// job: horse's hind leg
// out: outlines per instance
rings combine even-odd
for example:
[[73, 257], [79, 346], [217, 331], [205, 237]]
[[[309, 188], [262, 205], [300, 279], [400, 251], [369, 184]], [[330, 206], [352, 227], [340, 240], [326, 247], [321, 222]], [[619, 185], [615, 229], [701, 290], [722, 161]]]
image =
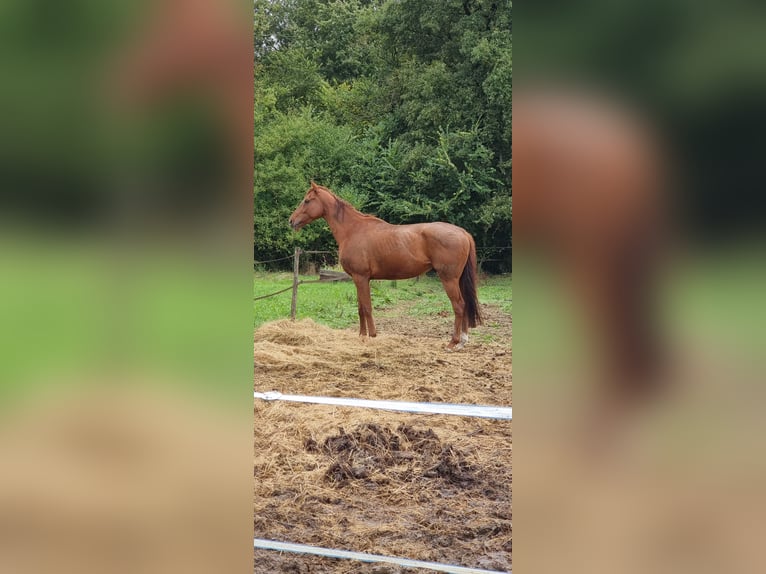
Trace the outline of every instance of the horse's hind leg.
[[464, 313], [462, 324], [462, 332], [460, 336], [460, 340], [462, 344], [468, 343], [468, 335], [469, 331], [468, 318]]
[[452, 305], [453, 311], [455, 315], [455, 320], [451, 342], [447, 346], [447, 350], [458, 350], [463, 348], [467, 339], [467, 334], [464, 334], [464, 326], [466, 322], [464, 316], [464, 311], [465, 305], [460, 291], [458, 278], [450, 279], [441, 278], [443, 285]]

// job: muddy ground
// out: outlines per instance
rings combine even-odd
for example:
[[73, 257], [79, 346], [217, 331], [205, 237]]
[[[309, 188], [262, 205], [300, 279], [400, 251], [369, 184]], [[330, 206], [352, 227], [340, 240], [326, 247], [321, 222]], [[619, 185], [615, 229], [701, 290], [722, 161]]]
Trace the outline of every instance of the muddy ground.
[[[255, 405], [254, 525], [256, 537], [504, 571], [511, 570], [512, 531], [511, 494], [512, 449], [511, 422], [462, 417], [395, 413], [353, 408], [257, 401]], [[264, 325], [254, 334], [255, 390], [287, 393], [436, 402], [511, 405], [511, 318], [496, 308], [485, 307], [486, 325], [478, 329], [464, 350], [450, 354], [444, 350], [451, 324], [450, 316], [408, 318], [395, 309], [376, 314], [379, 336], [373, 340], [361, 341], [355, 329], [332, 330], [307, 320], [296, 322], [282, 321]], [[255, 572], [396, 574], [415, 571], [396, 567], [256, 550]]]

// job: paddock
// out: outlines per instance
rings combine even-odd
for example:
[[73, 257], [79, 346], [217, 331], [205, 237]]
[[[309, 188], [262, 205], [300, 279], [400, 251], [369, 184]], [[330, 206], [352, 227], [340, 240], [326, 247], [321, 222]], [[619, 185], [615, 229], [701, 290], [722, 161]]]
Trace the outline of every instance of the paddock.
[[[504, 572], [511, 570], [512, 507], [511, 500], [512, 444], [511, 421], [428, 414], [397, 413], [346, 407], [255, 401], [254, 522], [256, 538], [406, 558]], [[494, 307], [484, 305], [486, 339], [473, 338], [462, 352], [445, 353], [442, 339], [452, 326], [450, 316], [418, 317], [380, 316], [381, 331], [376, 339], [360, 340], [355, 328], [331, 329], [310, 320], [267, 322], [256, 331], [254, 346], [255, 390], [293, 394], [436, 403], [456, 403], [510, 406], [512, 401], [511, 316]], [[393, 574], [418, 571], [395, 566], [363, 564], [359, 562], [255, 550], [256, 572], [387, 572]]]

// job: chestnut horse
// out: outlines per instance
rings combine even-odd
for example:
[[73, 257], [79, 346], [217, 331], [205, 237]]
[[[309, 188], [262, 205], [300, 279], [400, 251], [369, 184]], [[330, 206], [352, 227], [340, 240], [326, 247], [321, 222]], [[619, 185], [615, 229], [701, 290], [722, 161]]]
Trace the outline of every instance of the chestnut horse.
[[662, 141], [645, 118], [621, 102], [598, 94], [567, 90], [541, 90], [514, 93], [513, 141], [513, 182], [517, 248], [520, 244], [524, 253], [530, 244], [544, 245], [553, 256], [589, 321], [599, 350], [607, 392], [630, 398], [653, 395], [662, 363], [662, 333], [655, 322], [657, 310], [654, 301], [666, 238], [665, 191], [667, 166]]
[[372, 315], [370, 279], [404, 279], [418, 276], [432, 268], [436, 271], [451, 302], [455, 317], [452, 337], [446, 349], [455, 350], [462, 349], [468, 339], [468, 329], [482, 323], [476, 287], [477, 280], [475, 243], [471, 235], [462, 228], [443, 222], [402, 225], [392, 225], [376, 217], [362, 213], [327, 189], [312, 181], [309, 190], [288, 221], [296, 232], [315, 219], [325, 218], [338, 245], [340, 262], [343, 268], [352, 278], [357, 288], [358, 310], [360, 321], [360, 336], [376, 337], [376, 330]]

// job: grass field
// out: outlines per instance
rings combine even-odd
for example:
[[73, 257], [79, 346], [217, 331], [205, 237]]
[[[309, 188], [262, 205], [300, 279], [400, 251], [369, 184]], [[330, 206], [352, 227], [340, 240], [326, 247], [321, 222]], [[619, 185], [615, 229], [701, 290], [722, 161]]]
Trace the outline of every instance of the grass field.
[[[371, 281], [373, 311], [400, 306], [406, 307], [405, 313], [410, 316], [431, 315], [443, 312], [452, 313], [450, 303], [438, 278], [427, 275], [417, 279], [393, 281]], [[358, 324], [358, 317], [355, 285], [349, 282], [303, 284], [298, 287], [297, 318], [309, 318], [333, 328], [343, 328]], [[484, 278], [479, 285], [480, 302], [495, 305], [510, 315], [512, 308], [512, 275], [500, 275]], [[289, 317], [291, 301], [291, 290], [273, 297], [254, 301], [254, 315], [256, 328], [265, 322]], [[254, 276], [253, 296], [257, 297], [278, 291], [292, 285], [292, 274], [256, 272]], [[302, 276], [301, 280], [313, 280], [317, 277]]]
[[175, 253], [118, 257], [98, 244], [54, 244], [0, 246], [0, 317], [4, 326], [0, 331], [0, 405], [16, 393], [85, 382], [115, 380], [130, 373], [145, 374], [154, 378], [185, 381], [196, 388], [238, 393], [251, 370], [248, 347], [252, 329], [249, 316], [247, 270], [222, 263], [216, 269]]

